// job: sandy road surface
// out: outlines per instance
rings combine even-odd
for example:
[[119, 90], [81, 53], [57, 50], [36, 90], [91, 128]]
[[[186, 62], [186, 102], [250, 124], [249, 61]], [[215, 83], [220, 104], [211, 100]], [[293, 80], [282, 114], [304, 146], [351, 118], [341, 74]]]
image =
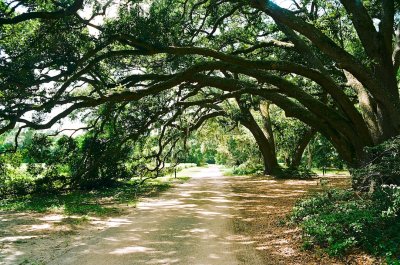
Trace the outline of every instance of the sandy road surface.
[[48, 264], [89, 264], [98, 265], [105, 264], [109, 265], [114, 264], [221, 264], [263, 264], [262, 260], [251, 245], [242, 243], [234, 234], [233, 219], [236, 213], [234, 195], [231, 191], [230, 181], [229, 177], [224, 177], [216, 165], [201, 169], [192, 175], [192, 179], [188, 182], [170, 190], [158, 198], [148, 199], [138, 204], [136, 211], [115, 223], [115, 227], [110, 228], [100, 233], [89, 240], [59, 256]]

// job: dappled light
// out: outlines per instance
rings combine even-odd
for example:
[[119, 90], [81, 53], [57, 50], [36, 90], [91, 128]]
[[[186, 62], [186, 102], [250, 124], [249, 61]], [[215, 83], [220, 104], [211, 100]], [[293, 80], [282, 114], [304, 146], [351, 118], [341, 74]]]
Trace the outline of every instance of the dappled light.
[[5, 237], [0, 239], [0, 242], [14, 242], [20, 240], [35, 238], [37, 237], [35, 236], [11, 236], [9, 237]]
[[[250, 264], [237, 261], [245, 260], [251, 264], [295, 264], [306, 261], [311, 262], [315, 258], [299, 250], [299, 230], [278, 225], [280, 218], [284, 218], [294, 201], [307, 191], [320, 188], [318, 181], [276, 180], [266, 177], [225, 177], [221, 175], [219, 167], [211, 166], [205, 169], [193, 171], [192, 180], [166, 192], [159, 198], [146, 198], [130, 211], [129, 215], [104, 219], [94, 217], [83, 221], [77, 216], [64, 217], [58, 214], [43, 215], [29, 220], [29, 224], [20, 224], [12, 228], [16, 234], [20, 234], [25, 236], [3, 237], [0, 242], [8, 242], [10, 251], [19, 249], [30, 250], [11, 243], [20, 240], [38, 240], [45, 244], [61, 233], [72, 233], [73, 228], [83, 224], [92, 226], [93, 231], [101, 228], [101, 232], [94, 234], [71, 235], [70, 244], [67, 248], [67, 254], [52, 256], [50, 264], [109, 264], [111, 259], [115, 265], [131, 259], [136, 264]], [[334, 179], [336, 185], [348, 185], [348, 177]], [[8, 220], [11, 216], [1, 215], [2, 220]], [[29, 254], [20, 251], [20, 256]]]
[[[20, 221], [16, 222], [18, 215], [1, 213], [2, 224], [12, 230], [7, 232], [3, 230], [0, 242], [3, 246], [2, 254], [9, 265], [24, 256], [30, 257], [33, 245], [35, 252], [46, 249], [50, 242], [59, 246], [54, 252], [40, 258], [50, 264], [121, 264], [127, 261], [132, 261], [136, 264], [237, 264], [341, 264], [325, 256], [317, 257], [311, 253], [302, 251], [299, 229], [282, 224], [295, 201], [308, 192], [324, 189], [328, 186], [349, 187], [349, 176], [331, 177], [326, 175], [323, 187], [319, 178], [311, 181], [295, 180], [278, 180], [268, 177], [222, 176], [220, 167], [210, 166], [202, 169], [190, 169], [192, 180], [164, 192], [160, 198], [146, 198], [129, 210], [129, 215], [105, 218], [93, 217], [85, 219], [78, 216], [65, 216], [58, 214], [19, 214]], [[80, 226], [85, 226], [86, 232], [77, 233], [73, 231]]]
[[127, 254], [140, 252], [155, 253], [154, 251], [155, 251], [154, 249], [150, 248], [143, 247], [139, 246], [134, 246], [132, 247], [126, 247], [114, 250], [115, 251], [110, 252], [110, 254]]
[[[107, 229], [94, 239], [97, 244], [83, 246], [77, 249], [72, 249], [67, 258], [62, 255], [56, 262], [71, 264], [77, 259], [82, 265], [93, 261], [94, 256], [97, 264], [105, 263], [111, 256], [116, 256], [113, 261], [133, 259], [137, 264], [188, 264], [192, 263], [199, 264], [235, 264], [235, 253], [237, 252], [233, 246], [237, 240], [229, 237], [231, 231], [229, 225], [235, 217], [235, 201], [230, 191], [230, 182], [220, 175], [218, 168], [212, 166], [207, 170], [203, 170], [194, 175], [192, 181], [164, 193], [161, 198], [149, 198], [138, 204], [135, 211], [118, 227]], [[216, 211], [216, 206], [225, 206]]]

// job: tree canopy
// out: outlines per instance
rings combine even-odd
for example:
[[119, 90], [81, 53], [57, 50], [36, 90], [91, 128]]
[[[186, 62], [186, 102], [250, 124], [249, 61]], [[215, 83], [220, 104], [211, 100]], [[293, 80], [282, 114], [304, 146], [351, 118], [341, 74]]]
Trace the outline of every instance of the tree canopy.
[[[244, 124], [253, 123], [253, 136], [259, 132], [250, 114], [259, 108], [261, 101], [276, 105], [284, 111], [287, 117], [295, 118], [326, 137], [349, 165], [358, 167], [366, 157], [365, 147], [379, 144], [400, 133], [399, 67], [400, 63], [400, 7], [397, 1], [389, 0], [375, 1], [343, 0], [321, 1], [317, 0], [279, 1], [242, 0], [122, 1], [117, 3], [94, 1], [3, 1], [0, 7], [0, 85], [0, 134], [15, 130], [15, 140], [25, 128], [39, 130], [48, 129], [67, 116], [82, 115], [88, 124], [85, 130], [99, 128], [108, 122], [118, 123], [126, 138], [152, 131], [160, 132], [158, 154], [169, 152], [183, 139], [207, 120], [219, 116]], [[264, 139], [256, 140], [260, 144], [269, 138], [264, 127]], [[260, 149], [274, 153], [270, 146]], [[290, 1], [290, 7], [281, 7]], [[239, 116], [231, 109], [241, 112]]]

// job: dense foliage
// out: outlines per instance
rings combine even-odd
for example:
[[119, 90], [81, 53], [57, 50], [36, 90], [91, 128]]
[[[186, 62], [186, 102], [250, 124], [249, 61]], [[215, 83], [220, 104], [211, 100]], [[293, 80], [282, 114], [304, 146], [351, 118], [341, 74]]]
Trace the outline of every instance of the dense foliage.
[[[299, 224], [302, 228], [304, 236], [304, 245], [307, 249], [318, 245], [332, 255], [342, 255], [357, 248], [378, 256], [385, 256], [389, 262], [394, 262], [400, 256], [400, 187], [393, 184], [398, 184], [400, 159], [399, 155], [400, 139], [396, 137], [375, 147], [367, 149], [368, 159], [364, 166], [358, 169], [353, 169], [353, 183], [355, 187], [362, 188], [363, 192], [351, 190], [326, 190], [322, 193], [299, 201], [294, 208], [291, 217], [292, 221]], [[382, 184], [392, 182], [392, 184]]]
[[400, 254], [400, 189], [396, 186], [385, 186], [371, 194], [362, 194], [351, 191], [343, 190], [329, 190], [301, 201], [296, 204], [291, 215], [292, 222], [299, 223], [303, 231], [304, 247], [308, 249], [318, 246], [324, 249], [331, 255], [342, 255], [356, 249], [360, 249], [377, 256], [386, 256], [388, 260], [396, 260]]
[[33, 134], [32, 138], [25, 138], [24, 145], [16, 152], [18, 153], [10, 156], [14, 159], [16, 155], [20, 155], [20, 160], [11, 165], [7, 156], [3, 156], [2, 166], [4, 170], [0, 176], [4, 184], [0, 186], [1, 195], [23, 195], [31, 193], [49, 193], [80, 188], [88, 189], [96, 187], [112, 186], [118, 180], [127, 179], [133, 175], [129, 174], [125, 163], [129, 154], [127, 149], [123, 149], [114, 142], [103, 139], [95, 139], [89, 135], [84, 137], [72, 138], [65, 136], [53, 139], [43, 134]]
[[400, 183], [400, 137], [396, 137], [376, 146], [367, 148], [366, 149], [366, 159], [362, 166], [362, 167], [352, 170], [353, 179], [353, 186], [360, 189], [368, 190], [372, 190], [378, 187], [383, 183], [399, 185]]

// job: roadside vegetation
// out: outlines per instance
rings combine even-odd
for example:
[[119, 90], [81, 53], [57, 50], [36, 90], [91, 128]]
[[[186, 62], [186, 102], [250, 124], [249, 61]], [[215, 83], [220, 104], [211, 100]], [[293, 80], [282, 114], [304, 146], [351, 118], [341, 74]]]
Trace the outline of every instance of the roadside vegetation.
[[[340, 257], [355, 251], [360, 250], [378, 257], [383, 257], [388, 264], [399, 264], [400, 250], [400, 188], [386, 180], [400, 177], [399, 165], [400, 145], [400, 138], [395, 138], [373, 148], [368, 148], [369, 160], [360, 169], [353, 171], [353, 185], [362, 189], [326, 189], [321, 193], [312, 195], [297, 202], [290, 216], [290, 220], [301, 227], [303, 234], [303, 249], [310, 250], [318, 248], [326, 251], [329, 255]], [[378, 164], [371, 161], [379, 160]]]
[[[153, 196], [169, 188], [175, 183], [186, 181], [188, 177], [180, 175], [175, 178], [175, 174], [185, 168], [196, 166], [192, 163], [184, 163], [171, 167], [171, 164], [166, 164], [164, 168], [153, 174], [149, 173], [141, 175], [135, 171], [134, 164], [128, 162], [128, 150], [117, 149], [106, 141], [102, 143], [101, 141], [93, 142], [90, 135], [84, 135], [74, 138], [65, 135], [57, 137], [51, 137], [47, 134], [38, 134], [30, 131], [24, 135], [23, 142], [16, 152], [2, 156], [0, 163], [0, 199], [0, 210], [11, 211], [56, 212], [67, 215], [93, 215], [102, 216], [117, 215], [122, 213], [121, 204], [126, 204], [134, 206], [138, 198]], [[7, 148], [7, 138], [4, 139], [0, 148]]]
[[294, 208], [290, 217], [293, 222], [300, 225], [303, 233], [303, 248], [306, 250], [322, 249], [332, 256], [336, 256], [340, 257], [358, 250], [364, 251], [369, 254], [379, 257], [383, 257], [391, 264], [398, 264], [398, 258], [400, 254], [399, 241], [400, 243], [400, 224], [399, 213], [400, 191], [398, 187], [383, 187], [371, 194], [358, 194], [348, 190], [327, 190], [320, 194], [316, 194], [306, 199], [299, 201]]
[[120, 206], [127, 206], [134, 207], [139, 199], [143, 197], [149, 197], [156, 196], [160, 193], [170, 188], [174, 185], [187, 181], [190, 177], [184, 176], [173, 177], [168, 176], [147, 181], [139, 187], [135, 184], [131, 182], [117, 184], [115, 187], [105, 188], [89, 191], [82, 190], [68, 192], [50, 193], [35, 193], [18, 196], [12, 196], [2, 199], [0, 203], [0, 211], [11, 211], [24, 212], [29, 211], [38, 212], [57, 213], [67, 215], [86, 215], [102, 217], [111, 216], [115, 216], [123, 214], [124, 209]]

